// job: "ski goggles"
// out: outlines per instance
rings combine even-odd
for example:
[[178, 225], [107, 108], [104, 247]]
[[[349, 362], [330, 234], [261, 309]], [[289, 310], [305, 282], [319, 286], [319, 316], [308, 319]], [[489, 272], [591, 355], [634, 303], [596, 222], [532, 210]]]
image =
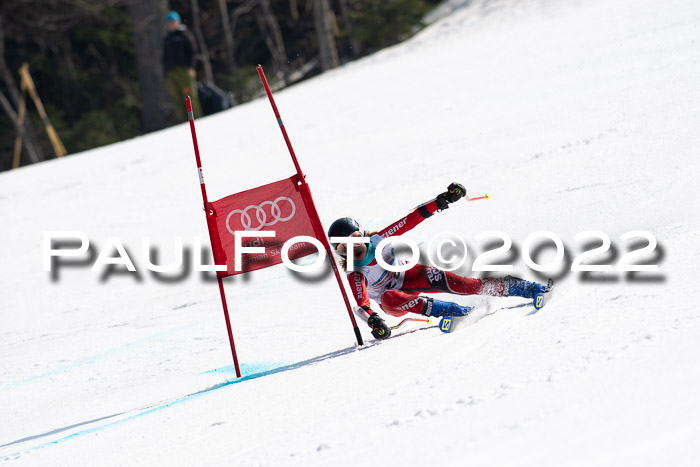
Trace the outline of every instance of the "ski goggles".
[[[347, 244], [343, 243], [339, 243], [334, 245], [337, 253], [344, 257], [347, 255]], [[362, 237], [363, 235], [360, 231], [356, 231], [349, 235], [351, 237]]]

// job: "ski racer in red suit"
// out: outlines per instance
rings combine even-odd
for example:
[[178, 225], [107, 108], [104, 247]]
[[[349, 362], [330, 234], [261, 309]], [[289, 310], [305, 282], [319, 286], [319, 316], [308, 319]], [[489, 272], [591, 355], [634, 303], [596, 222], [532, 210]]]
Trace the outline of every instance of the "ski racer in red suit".
[[[356, 312], [372, 329], [374, 337], [382, 339], [389, 337], [391, 332], [384, 320], [370, 308], [370, 298], [379, 303], [380, 308], [390, 315], [398, 317], [410, 312], [430, 316], [465, 316], [472, 308], [420, 295], [420, 293], [449, 293], [463, 295], [516, 296], [533, 299], [536, 294], [546, 292], [546, 286], [510, 276], [503, 278], [467, 278], [436, 268], [418, 264], [403, 272], [389, 272], [378, 264], [375, 255], [380, 254], [375, 248], [384, 238], [404, 234], [437, 212], [443, 211], [466, 195], [466, 190], [461, 184], [451, 183], [446, 191], [432, 200], [420, 205], [404, 217], [377, 232], [365, 232], [356, 220], [349, 218], [338, 219], [330, 227], [328, 233], [335, 251], [341, 258], [341, 265], [347, 270], [347, 262], [352, 261], [352, 270], [346, 273], [357, 304]], [[369, 243], [352, 243], [352, 255], [347, 255], [347, 243], [335, 243], [333, 237], [369, 237]], [[407, 263], [395, 256], [393, 247], [388, 246], [380, 253], [387, 264], [401, 266]]]

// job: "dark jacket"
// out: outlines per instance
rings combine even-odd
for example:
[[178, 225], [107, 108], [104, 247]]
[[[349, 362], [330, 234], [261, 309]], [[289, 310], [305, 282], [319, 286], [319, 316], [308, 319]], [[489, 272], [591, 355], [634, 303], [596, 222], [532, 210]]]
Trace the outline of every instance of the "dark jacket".
[[196, 58], [197, 48], [195, 39], [185, 26], [182, 26], [175, 31], [168, 33], [164, 40], [163, 59], [164, 69], [166, 73], [170, 70], [178, 67], [195, 68], [196, 64]]

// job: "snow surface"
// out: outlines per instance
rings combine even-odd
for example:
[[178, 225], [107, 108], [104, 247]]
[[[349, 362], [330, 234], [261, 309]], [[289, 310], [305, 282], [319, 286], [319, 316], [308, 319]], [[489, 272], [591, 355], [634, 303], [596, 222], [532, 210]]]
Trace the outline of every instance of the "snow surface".
[[[447, 336], [434, 328], [417, 330], [382, 343], [358, 347], [332, 276], [299, 276], [280, 266], [226, 281], [234, 333], [245, 378], [235, 381], [216, 283], [192, 273], [168, 284], [143, 268], [141, 238], [149, 237], [160, 253], [160, 264], [172, 259], [176, 235], [191, 247], [195, 237], [207, 238], [189, 131], [185, 125], [67, 158], [0, 174], [0, 259], [0, 460], [11, 465], [568, 465], [697, 465], [700, 454], [700, 330], [697, 264], [700, 256], [698, 181], [700, 137], [700, 3], [694, 0], [486, 1], [452, 2], [443, 16], [411, 40], [275, 95], [325, 225], [347, 214], [379, 229], [441, 191], [450, 181], [463, 181], [473, 197], [489, 191], [492, 200], [458, 204], [417, 227], [410, 235], [424, 245], [435, 234], [449, 229], [466, 239], [473, 253], [484, 248], [473, 237], [494, 228], [510, 234], [516, 253], [529, 233], [543, 229], [557, 233], [567, 246], [567, 264], [582, 248], [572, 237], [592, 228], [610, 235], [616, 253], [607, 259], [614, 265], [628, 249], [618, 236], [633, 229], [650, 231], [659, 243], [649, 260], [660, 264], [660, 273], [633, 278], [622, 272], [560, 275], [556, 297], [537, 314], [517, 298], [456, 297], [456, 302], [479, 305], [470, 324]], [[205, 176], [211, 200], [292, 175], [293, 168], [267, 101], [261, 99], [197, 122]], [[56, 279], [43, 270], [43, 234], [49, 230], [81, 230], [89, 236], [96, 255], [112, 235], [123, 242], [140, 273], [111, 274], [85, 266], [59, 269]], [[516, 256], [516, 273], [541, 279]], [[460, 272], [469, 276], [472, 257]]]

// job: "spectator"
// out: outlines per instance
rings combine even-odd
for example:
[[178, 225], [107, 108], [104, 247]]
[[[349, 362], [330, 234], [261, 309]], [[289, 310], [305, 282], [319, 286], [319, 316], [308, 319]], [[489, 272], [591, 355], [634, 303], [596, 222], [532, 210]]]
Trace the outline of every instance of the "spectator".
[[197, 91], [195, 66], [196, 62], [197, 45], [193, 36], [181, 22], [181, 17], [176, 11], [170, 11], [166, 17], [166, 24], [168, 32], [164, 40], [163, 62], [167, 85], [172, 98], [174, 102], [178, 117], [180, 122], [187, 121], [184, 99], [187, 95], [191, 96], [194, 117], [201, 117], [202, 113]]

